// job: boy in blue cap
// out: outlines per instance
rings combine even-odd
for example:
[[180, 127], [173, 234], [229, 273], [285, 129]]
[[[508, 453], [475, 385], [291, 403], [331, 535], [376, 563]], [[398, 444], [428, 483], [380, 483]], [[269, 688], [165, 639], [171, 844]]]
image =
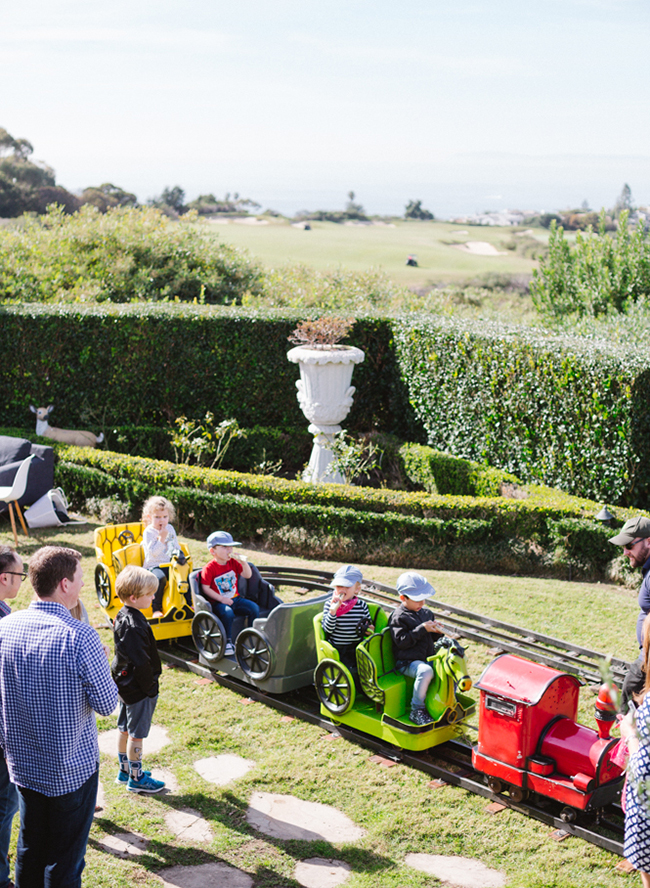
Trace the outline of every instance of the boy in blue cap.
[[232, 641], [232, 627], [235, 615], [244, 614], [250, 623], [259, 616], [260, 608], [255, 602], [240, 595], [238, 589], [237, 581], [240, 575], [245, 579], [250, 579], [252, 575], [251, 567], [242, 555], [233, 551], [234, 547], [242, 546], [240, 542], [234, 541], [230, 533], [223, 531], [215, 531], [208, 537], [207, 544], [212, 560], [202, 570], [199, 578], [203, 594], [209, 599], [214, 613], [223, 623], [227, 638], [224, 652], [225, 656], [231, 656], [236, 652]]
[[423, 606], [425, 598], [435, 596], [435, 590], [422, 575], [414, 572], [405, 572], [398, 577], [397, 588], [401, 603], [391, 615], [389, 619], [389, 627], [395, 650], [397, 671], [415, 679], [410, 709], [410, 719], [417, 725], [422, 726], [433, 723], [425, 705], [427, 691], [433, 676], [433, 669], [426, 659], [435, 653], [434, 643], [444, 634], [443, 627], [436, 621], [432, 612]]
[[334, 589], [333, 593], [324, 603], [322, 623], [327, 640], [337, 649], [341, 661], [356, 678], [357, 671], [356, 658], [356, 647], [372, 626], [369, 610], [366, 602], [357, 597], [364, 577], [358, 568], [348, 564], [337, 570], [330, 584]]

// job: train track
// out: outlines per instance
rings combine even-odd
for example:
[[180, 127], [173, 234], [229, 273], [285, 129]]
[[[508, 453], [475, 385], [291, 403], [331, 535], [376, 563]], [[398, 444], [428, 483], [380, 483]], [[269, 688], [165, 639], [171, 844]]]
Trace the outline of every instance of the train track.
[[[318, 726], [325, 730], [371, 750], [383, 757], [421, 771], [441, 782], [459, 787], [523, 814], [554, 828], [556, 837], [574, 836], [623, 857], [622, 826], [619, 808], [613, 807], [607, 810], [607, 816], [582, 817], [580, 823], [566, 823], [559, 815], [560, 806], [550, 801], [544, 806], [528, 800], [517, 802], [504, 795], [493, 793], [486, 784], [482, 775], [473, 769], [471, 763], [471, 746], [458, 741], [450, 741], [421, 754], [411, 753], [383, 743], [367, 735], [326, 719], [314, 708], [307, 709], [290, 702], [286, 697], [277, 697], [260, 691], [253, 686], [221, 673], [216, 673], [200, 665], [196, 660], [196, 650], [175, 641], [173, 650], [165, 646], [160, 649], [161, 658], [171, 665], [185, 669], [286, 714]], [[314, 697], [314, 707], [318, 706]]]
[[[436, 600], [433, 604], [436, 616], [448, 633], [485, 645], [496, 653], [503, 652], [514, 653], [559, 670], [577, 675], [588, 683], [599, 685], [602, 681], [601, 667], [608, 655], [575, 644], [451, 605]], [[272, 566], [259, 568], [261, 575], [274, 585], [299, 587], [312, 591], [328, 591], [333, 574], [329, 572]], [[394, 588], [377, 582], [364, 582], [363, 594], [376, 600], [387, 610], [393, 610], [399, 603], [398, 593]], [[620, 683], [629, 667], [625, 661], [612, 657], [609, 662], [609, 669], [614, 679]]]

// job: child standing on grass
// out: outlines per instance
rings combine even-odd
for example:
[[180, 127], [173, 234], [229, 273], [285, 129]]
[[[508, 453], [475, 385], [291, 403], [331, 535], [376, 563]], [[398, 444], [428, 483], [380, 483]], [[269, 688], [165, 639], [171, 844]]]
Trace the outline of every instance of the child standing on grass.
[[147, 570], [151, 572], [158, 580], [158, 587], [152, 603], [153, 617], [161, 617], [164, 591], [169, 578], [169, 567], [161, 568], [160, 564], [169, 564], [174, 553], [181, 550], [176, 533], [171, 523], [176, 518], [174, 506], [169, 500], [161, 496], [152, 496], [143, 505], [142, 522], [145, 526], [143, 534], [143, 544], [145, 556], [143, 566]]
[[322, 625], [327, 639], [337, 650], [341, 661], [356, 678], [357, 673], [356, 654], [356, 647], [372, 625], [369, 610], [366, 602], [357, 597], [361, 589], [363, 578], [360, 569], [351, 565], [346, 565], [337, 570], [330, 584], [334, 589], [333, 593], [324, 603]]
[[257, 604], [239, 594], [237, 582], [239, 576], [250, 580], [252, 573], [251, 567], [242, 555], [233, 551], [233, 547], [238, 547], [242, 543], [234, 541], [230, 533], [223, 531], [215, 531], [208, 537], [207, 544], [212, 560], [202, 569], [199, 580], [203, 594], [210, 600], [214, 614], [222, 621], [226, 634], [226, 646], [224, 652], [225, 656], [232, 656], [235, 652], [232, 637], [232, 627], [235, 615], [245, 615], [250, 623], [259, 616], [260, 610]]
[[114, 628], [115, 656], [111, 666], [112, 676], [118, 688], [120, 703], [118, 715], [118, 752], [119, 770], [116, 783], [125, 785], [129, 791], [140, 793], [158, 793], [166, 784], [151, 777], [150, 772], [142, 770], [143, 739], [148, 736], [158, 697], [161, 663], [152, 630], [142, 612], [150, 607], [157, 588], [157, 580], [151, 572], [134, 565], [128, 565], [116, 578], [116, 593], [124, 605], [115, 617]]
[[396, 669], [399, 673], [415, 678], [410, 708], [410, 719], [417, 725], [424, 726], [433, 722], [425, 706], [426, 694], [433, 676], [433, 668], [426, 660], [435, 653], [434, 642], [444, 634], [444, 629], [434, 618], [433, 612], [423, 606], [425, 598], [435, 596], [435, 590], [421, 574], [413, 572], [407, 572], [400, 575], [397, 582], [397, 588], [401, 603], [391, 615], [389, 619], [389, 627], [395, 651]]

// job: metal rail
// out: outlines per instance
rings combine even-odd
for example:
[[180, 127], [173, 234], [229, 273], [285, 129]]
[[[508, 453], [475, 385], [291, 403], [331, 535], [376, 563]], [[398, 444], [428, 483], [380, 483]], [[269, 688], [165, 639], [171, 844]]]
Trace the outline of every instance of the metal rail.
[[[359, 745], [372, 750], [384, 757], [421, 771], [448, 784], [457, 786], [537, 820], [565, 833], [580, 838], [617, 855], [623, 856], [623, 842], [599, 832], [599, 828], [621, 833], [620, 825], [605, 819], [591, 824], [566, 823], [557, 814], [557, 805], [549, 800], [549, 808], [543, 808], [528, 801], [516, 802], [506, 796], [493, 793], [483, 781], [483, 777], [471, 767], [471, 747], [456, 741], [451, 741], [420, 755], [393, 747], [389, 747], [374, 738], [342, 725], [333, 723], [318, 713], [291, 704], [284, 698], [274, 696], [260, 691], [254, 687], [224, 674], [214, 672], [186, 658], [195, 655], [195, 651], [175, 643], [175, 647], [186, 655], [181, 656], [163, 647], [160, 651], [161, 658], [172, 665], [183, 668], [243, 695], [299, 719], [309, 722]], [[615, 811], [607, 811], [615, 816]]]
[[[501, 651], [514, 653], [559, 670], [576, 674], [590, 684], [599, 684], [602, 680], [600, 666], [606, 659], [607, 655], [558, 638], [540, 633], [442, 602], [436, 601], [434, 605], [436, 616], [446, 630], [461, 637]], [[274, 585], [301, 587], [311, 591], [327, 591], [333, 576], [331, 572], [271, 566], [259, 568], [261, 575]], [[392, 587], [380, 583], [367, 581], [363, 586], [364, 596], [375, 598], [387, 611], [393, 609], [399, 604], [397, 591]], [[629, 667], [626, 662], [618, 658], [611, 658], [609, 668], [615, 679], [621, 683]]]

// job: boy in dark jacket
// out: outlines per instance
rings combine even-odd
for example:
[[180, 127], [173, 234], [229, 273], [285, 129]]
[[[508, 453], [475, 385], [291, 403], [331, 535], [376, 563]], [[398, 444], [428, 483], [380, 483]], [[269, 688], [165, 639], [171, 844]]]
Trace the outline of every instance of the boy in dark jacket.
[[432, 720], [425, 706], [426, 694], [433, 675], [433, 668], [425, 661], [435, 653], [434, 642], [444, 634], [443, 627], [435, 621], [433, 613], [423, 606], [424, 600], [435, 595], [435, 590], [422, 575], [414, 572], [405, 572], [398, 578], [397, 587], [401, 603], [391, 615], [389, 621], [389, 627], [395, 651], [397, 671], [415, 679], [410, 710], [410, 718], [415, 724], [421, 726], [431, 724]]
[[150, 607], [158, 588], [158, 580], [152, 573], [138, 566], [129, 565], [117, 576], [116, 593], [124, 605], [115, 618], [114, 627], [115, 656], [111, 666], [111, 671], [119, 692], [120, 704], [118, 715], [118, 749], [119, 771], [116, 783], [125, 784], [129, 791], [140, 793], [158, 793], [166, 784], [151, 777], [150, 772], [142, 771], [142, 745], [149, 732], [158, 697], [158, 681], [162, 668], [153, 632], [142, 612]]

